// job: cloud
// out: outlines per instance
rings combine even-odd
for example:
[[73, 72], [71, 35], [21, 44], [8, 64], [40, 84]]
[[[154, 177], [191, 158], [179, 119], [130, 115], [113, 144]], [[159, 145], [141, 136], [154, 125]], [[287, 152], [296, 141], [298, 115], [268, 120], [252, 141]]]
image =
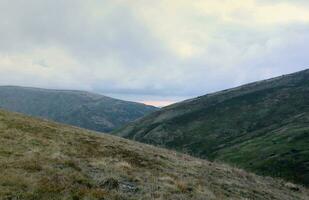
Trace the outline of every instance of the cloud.
[[303, 69], [307, 67], [309, 60], [307, 56], [309, 39], [309, 2], [301, 1], [274, 0], [270, 1], [244, 0], [227, 1], [199, 0], [194, 1], [182, 0], [135, 1], [123, 0], [96, 0], [92, 1], [68, 0], [41, 1], [37, 0], [1, 0], [0, 5], [0, 69], [1, 77], [0, 84], [7, 84], [54, 88], [81, 89], [110, 94], [133, 100], [143, 98], [147, 101], [160, 101], [180, 99], [195, 96], [241, 84]]

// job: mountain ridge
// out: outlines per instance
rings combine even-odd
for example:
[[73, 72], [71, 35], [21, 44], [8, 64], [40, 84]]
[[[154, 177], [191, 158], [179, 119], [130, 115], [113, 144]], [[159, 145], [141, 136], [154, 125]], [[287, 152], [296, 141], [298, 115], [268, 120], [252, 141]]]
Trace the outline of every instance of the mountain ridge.
[[280, 177], [308, 185], [309, 173], [308, 148], [305, 143], [309, 141], [309, 70], [304, 70], [299, 72], [249, 84], [184, 101], [164, 108], [115, 131], [114, 134], [127, 138], [189, 153], [199, 157], [231, 163], [259, 174]]
[[108, 132], [129, 122], [139, 118], [158, 109], [158, 108], [139, 103], [120, 100], [98, 94], [85, 91], [75, 90], [57, 90], [29, 87], [13, 86], [0, 86], [0, 107], [12, 111], [19, 112], [33, 116], [43, 117], [52, 120], [98, 131]]

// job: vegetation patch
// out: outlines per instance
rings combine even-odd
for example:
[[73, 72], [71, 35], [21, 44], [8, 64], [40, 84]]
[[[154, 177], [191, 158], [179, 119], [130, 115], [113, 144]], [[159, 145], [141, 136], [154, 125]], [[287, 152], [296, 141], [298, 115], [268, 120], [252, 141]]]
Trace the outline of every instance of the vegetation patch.
[[[281, 180], [260, 177], [229, 166], [198, 159], [182, 154], [131, 141], [108, 135], [101, 135], [81, 129], [35, 119], [16, 114], [0, 111], [0, 123], [7, 125], [0, 127], [0, 181], [0, 199], [7, 200], [11, 199], [34, 200], [48, 199], [59, 200], [67, 199], [78, 200], [104, 200], [169, 199], [177, 200], [188, 199], [200, 200], [209, 199], [239, 199], [244, 198], [251, 199], [306, 200], [309, 194], [307, 189], [295, 184], [291, 185]], [[290, 153], [295, 154], [294, 150]]]

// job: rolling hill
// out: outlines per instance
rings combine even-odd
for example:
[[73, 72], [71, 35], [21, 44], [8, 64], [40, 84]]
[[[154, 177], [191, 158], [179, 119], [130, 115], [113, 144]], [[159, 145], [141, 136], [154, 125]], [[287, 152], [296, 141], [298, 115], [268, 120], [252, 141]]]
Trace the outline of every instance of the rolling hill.
[[89, 131], [83, 129], [32, 118], [0, 110], [0, 200], [14, 199], [31, 200], [51, 199], [55, 200], [68, 199], [76, 200], [81, 199], [135, 200], [140, 199], [171, 199], [175, 200], [192, 199], [196, 200], [219, 199], [243, 200], [247, 199], [264, 200], [308, 200], [309, 190], [303, 187], [277, 179], [261, 177], [229, 166], [198, 159], [182, 154], [112, 136]]
[[111, 131], [154, 111], [158, 109], [154, 107], [138, 103], [124, 101], [92, 93], [81, 91], [57, 90], [51, 90], [34, 88], [10, 86], [2, 86], [0, 89], [0, 107], [8, 110], [23, 113], [28, 115], [40, 117], [53, 120], [55, 121], [93, 130], [107, 132]]
[[123, 137], [172, 149], [207, 159], [227, 162], [262, 175], [267, 175], [283, 178], [309, 186], [309, 69], [300, 72], [250, 84], [192, 99], [166, 107], [124, 127], [114, 133]]

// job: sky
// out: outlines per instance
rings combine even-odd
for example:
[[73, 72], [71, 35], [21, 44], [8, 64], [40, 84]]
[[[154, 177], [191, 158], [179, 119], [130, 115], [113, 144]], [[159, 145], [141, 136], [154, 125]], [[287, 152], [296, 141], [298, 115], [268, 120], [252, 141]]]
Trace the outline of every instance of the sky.
[[126, 100], [142, 102], [153, 105], [162, 106], [186, 99], [229, 88], [243, 84], [309, 68], [309, 0], [154, 0], [26, 0], [0, 0], [0, 85], [15, 85], [59, 89], [74, 89], [91, 91]]

